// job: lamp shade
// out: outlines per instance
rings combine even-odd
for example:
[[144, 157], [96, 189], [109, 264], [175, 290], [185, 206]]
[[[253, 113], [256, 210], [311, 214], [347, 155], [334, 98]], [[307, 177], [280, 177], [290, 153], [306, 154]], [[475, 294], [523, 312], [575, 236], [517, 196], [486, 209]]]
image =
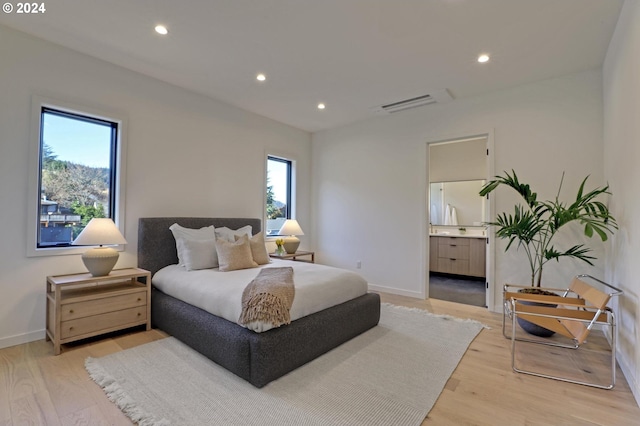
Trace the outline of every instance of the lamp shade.
[[285, 221], [283, 225], [279, 231], [279, 235], [305, 235], [301, 228], [297, 221], [298, 220], [292, 220], [290, 219]]
[[288, 254], [295, 254], [300, 244], [300, 240], [295, 235], [304, 235], [303, 231], [296, 220], [286, 220], [282, 226], [279, 231], [279, 235], [286, 235], [283, 245], [285, 250]]
[[108, 245], [125, 244], [127, 243], [124, 237], [111, 218], [93, 218], [73, 242], [72, 245], [83, 245], [87, 246], [94, 245]]
[[82, 259], [89, 272], [94, 276], [105, 276], [109, 274], [117, 262], [119, 255], [117, 251], [110, 247], [101, 247], [105, 245], [127, 244], [126, 240], [113, 221], [108, 218], [93, 218], [73, 242], [72, 245], [82, 245], [101, 246], [89, 249], [82, 255]]

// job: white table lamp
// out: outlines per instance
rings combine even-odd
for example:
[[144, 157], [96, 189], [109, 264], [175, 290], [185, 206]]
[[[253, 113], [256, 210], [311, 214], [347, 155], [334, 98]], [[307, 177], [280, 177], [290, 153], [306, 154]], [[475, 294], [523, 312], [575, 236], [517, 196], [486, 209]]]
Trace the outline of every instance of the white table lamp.
[[93, 218], [73, 242], [72, 245], [99, 246], [90, 249], [83, 254], [82, 259], [85, 266], [93, 276], [104, 276], [109, 274], [115, 265], [119, 257], [119, 253], [111, 247], [103, 247], [103, 245], [110, 245], [127, 244], [126, 240], [113, 221], [109, 218]]
[[297, 250], [300, 244], [300, 240], [295, 236], [300, 235], [304, 235], [303, 231], [297, 221], [289, 219], [285, 221], [279, 231], [279, 235], [285, 236], [287, 237], [283, 238], [284, 242], [283, 246], [288, 254], [294, 254]]

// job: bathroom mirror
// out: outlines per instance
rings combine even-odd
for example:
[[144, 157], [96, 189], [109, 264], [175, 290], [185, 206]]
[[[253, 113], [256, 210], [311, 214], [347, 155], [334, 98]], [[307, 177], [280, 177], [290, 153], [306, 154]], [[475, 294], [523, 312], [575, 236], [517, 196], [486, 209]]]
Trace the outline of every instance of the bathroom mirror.
[[485, 208], [486, 198], [479, 195], [479, 192], [486, 182], [485, 180], [471, 180], [467, 181], [443, 182], [430, 182], [430, 222], [434, 225], [469, 226], [481, 226], [486, 221], [485, 216]]

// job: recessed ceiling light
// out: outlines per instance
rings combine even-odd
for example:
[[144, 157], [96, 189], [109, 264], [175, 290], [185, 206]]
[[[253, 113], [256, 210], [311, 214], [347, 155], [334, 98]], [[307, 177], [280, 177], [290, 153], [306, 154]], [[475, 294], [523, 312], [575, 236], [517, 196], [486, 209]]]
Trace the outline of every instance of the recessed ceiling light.
[[155, 31], [159, 34], [164, 35], [168, 34], [168, 29], [163, 25], [156, 25], [155, 27]]
[[266, 76], [263, 74], [261, 73], [257, 75], [256, 78], [259, 81], [264, 81], [266, 80]]
[[323, 103], [319, 103], [317, 107], [317, 108], [321, 110], [325, 109], [325, 104]]
[[477, 61], [480, 63], [485, 63], [489, 61], [490, 57], [486, 54], [482, 54], [478, 57]]

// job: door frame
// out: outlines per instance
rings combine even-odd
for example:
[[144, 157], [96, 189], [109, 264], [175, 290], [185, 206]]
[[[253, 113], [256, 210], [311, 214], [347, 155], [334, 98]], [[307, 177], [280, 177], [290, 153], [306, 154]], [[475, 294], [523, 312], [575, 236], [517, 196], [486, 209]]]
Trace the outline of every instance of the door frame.
[[[430, 201], [429, 154], [429, 145], [438, 143], [462, 141], [472, 139], [486, 138], [487, 157], [486, 158], [486, 177], [487, 181], [491, 180], [495, 175], [494, 150], [494, 132], [492, 128], [488, 131], [463, 133], [456, 135], [450, 135], [446, 137], [434, 138], [428, 138], [426, 144], [426, 174], [425, 179], [426, 185], [425, 216], [423, 217], [425, 233], [423, 240], [423, 254], [422, 258], [424, 275], [424, 286], [423, 286], [425, 298], [428, 298], [429, 292], [429, 236]], [[495, 287], [495, 237], [494, 233], [489, 228], [487, 231], [487, 240], [488, 244], [486, 252], [486, 277], [485, 286], [486, 290], [485, 303], [489, 311], [497, 312], [495, 300], [495, 294], [498, 293]], [[489, 197], [486, 207], [486, 218], [493, 218], [495, 214], [495, 197]]]

